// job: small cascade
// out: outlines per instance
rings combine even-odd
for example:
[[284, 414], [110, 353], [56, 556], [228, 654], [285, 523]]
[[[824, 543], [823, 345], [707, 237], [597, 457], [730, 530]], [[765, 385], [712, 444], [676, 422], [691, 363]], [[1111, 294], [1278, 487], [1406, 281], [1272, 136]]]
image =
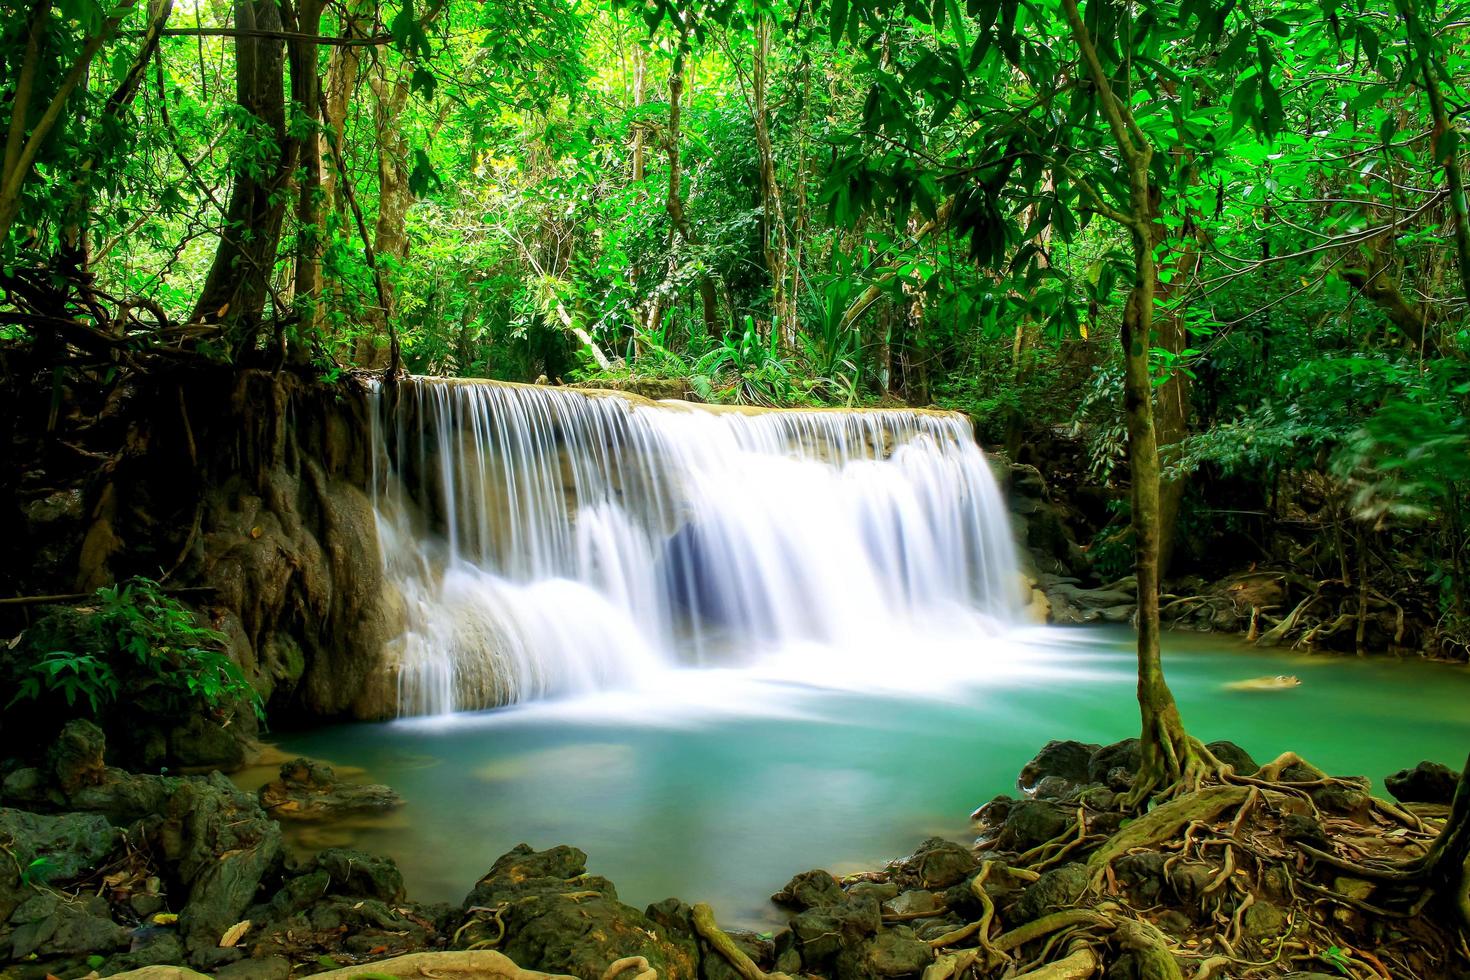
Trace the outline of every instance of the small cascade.
[[841, 665], [847, 648], [868, 650], [885, 642], [894, 672], [903, 670], [904, 651], [938, 632], [982, 642], [1015, 617], [1021, 599], [1014, 546], [998, 487], [965, 419], [957, 414], [913, 411], [747, 410], [648, 402], [620, 395], [544, 387], [420, 378], [399, 383], [394, 405], [376, 413], [376, 458], [389, 468], [378, 482], [378, 525], [388, 580], [401, 598], [404, 633], [396, 642], [400, 715], [436, 714], [631, 685], [676, 666], [735, 665], [779, 657], [815, 657]]

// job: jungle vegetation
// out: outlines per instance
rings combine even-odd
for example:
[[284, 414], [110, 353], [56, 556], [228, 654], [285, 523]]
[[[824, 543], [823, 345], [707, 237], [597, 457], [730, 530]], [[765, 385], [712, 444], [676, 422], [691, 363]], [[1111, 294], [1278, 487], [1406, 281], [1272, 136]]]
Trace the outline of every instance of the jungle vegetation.
[[[1369, 608], [1422, 612], [1428, 653], [1462, 657], [1470, 640], [1467, 556], [1470, 241], [1462, 143], [1470, 101], [1470, 6], [1421, 0], [1026, 0], [540, 0], [484, 4], [402, 0], [31, 0], [0, 20], [0, 327], [10, 371], [117, 378], [194, 359], [335, 378], [352, 369], [613, 384], [670, 378], [702, 398], [773, 404], [935, 404], [971, 412], [985, 439], [1012, 448], [1067, 432], [1091, 481], [1120, 490], [1091, 548], [1096, 565], [1136, 573], [1145, 766], [1133, 803], [1213, 777], [1215, 760], [1187, 735], [1159, 668], [1160, 580], [1172, 566], [1204, 561], [1213, 540], [1248, 539], [1267, 561], [1311, 530], [1288, 564], [1356, 601], [1330, 627], [1361, 646]], [[1465, 894], [1463, 831], [1431, 869]]]

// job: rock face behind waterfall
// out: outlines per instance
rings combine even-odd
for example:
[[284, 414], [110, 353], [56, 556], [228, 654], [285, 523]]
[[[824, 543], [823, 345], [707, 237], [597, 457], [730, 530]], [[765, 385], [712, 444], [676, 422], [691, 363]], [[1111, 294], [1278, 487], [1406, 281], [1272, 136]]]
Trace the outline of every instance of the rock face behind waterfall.
[[[392, 690], [378, 681], [383, 647], [396, 631], [384, 589], [370, 489], [373, 468], [366, 388], [347, 382], [329, 386], [290, 372], [192, 368], [175, 376], [152, 375], [146, 384], [112, 389], [68, 388], [54, 433], [45, 433], [49, 393], [16, 398], [12, 421], [15, 452], [0, 467], [0, 485], [10, 485], [24, 518], [7, 525], [21, 530], [0, 540], [0, 588], [7, 595], [84, 593], [137, 574], [164, 581], [228, 638], [228, 648], [275, 717], [355, 715], [377, 717], [393, 713]], [[4, 610], [6, 637], [33, 621], [36, 606]], [[226, 760], [178, 758], [170, 749], [170, 765], [226, 764]]]

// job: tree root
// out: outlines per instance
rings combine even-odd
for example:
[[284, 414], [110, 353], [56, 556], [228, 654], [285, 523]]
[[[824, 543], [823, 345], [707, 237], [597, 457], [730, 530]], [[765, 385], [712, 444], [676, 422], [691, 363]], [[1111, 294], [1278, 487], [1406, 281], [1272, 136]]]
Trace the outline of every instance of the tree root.
[[1249, 787], [1223, 785], [1203, 788], [1192, 794], [1165, 803], [1126, 826], [1089, 857], [1088, 866], [1093, 874], [1093, 888], [1098, 887], [1110, 863], [1135, 848], [1148, 847], [1169, 839], [1195, 821], [1209, 823], [1230, 807], [1243, 804], [1249, 795]]
[[657, 980], [657, 971], [652, 968], [646, 958], [642, 956], [628, 956], [616, 960], [607, 967], [602, 976], [602, 980], [613, 980], [629, 968], [635, 968], [638, 972], [634, 975], [633, 980]]
[[1089, 947], [1083, 946], [1064, 958], [1045, 965], [1026, 973], [1017, 975], [1013, 980], [1086, 980], [1094, 975], [1101, 967], [1101, 961], [1097, 954]]
[[[716, 923], [712, 909], [706, 903], [697, 903], [692, 908], [691, 918], [696, 932], [717, 951], [744, 980], [791, 980], [784, 973], [766, 973], [742, 950], [731, 939]], [[635, 980], [644, 980], [641, 976]]]

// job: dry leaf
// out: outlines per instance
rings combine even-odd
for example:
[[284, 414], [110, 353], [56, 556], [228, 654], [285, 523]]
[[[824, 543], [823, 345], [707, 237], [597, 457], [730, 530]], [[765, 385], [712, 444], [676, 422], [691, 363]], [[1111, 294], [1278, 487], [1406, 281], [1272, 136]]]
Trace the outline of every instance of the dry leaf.
[[172, 925], [177, 923], [178, 918], [178, 914], [174, 913], [158, 913], [153, 916], [151, 921], [157, 925]]
[[251, 921], [247, 919], [240, 922], [229, 928], [221, 938], [218, 944], [221, 948], [235, 947], [251, 926]]

